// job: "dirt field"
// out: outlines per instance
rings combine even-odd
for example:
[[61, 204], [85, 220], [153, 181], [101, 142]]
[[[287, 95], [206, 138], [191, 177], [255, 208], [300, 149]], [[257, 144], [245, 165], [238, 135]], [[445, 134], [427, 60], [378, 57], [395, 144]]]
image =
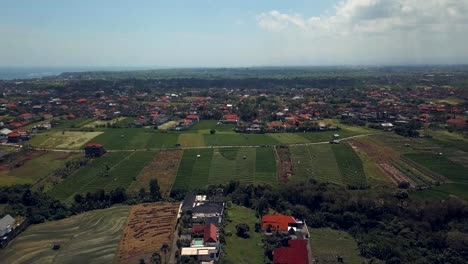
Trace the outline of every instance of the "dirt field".
[[149, 189], [149, 183], [151, 179], [157, 179], [163, 195], [168, 196], [175, 179], [181, 159], [183, 154], [183, 150], [161, 150], [156, 156], [153, 161], [146, 166], [138, 176], [136, 181], [133, 182], [130, 188], [131, 191], [138, 192], [142, 188]]
[[[144, 259], [146, 263], [150, 263], [151, 255], [156, 252], [160, 252], [161, 246], [165, 243], [171, 246], [176, 225], [179, 206], [177, 203], [152, 203], [148, 204], [143, 204], [132, 206], [128, 219], [119, 247], [115, 262], [118, 263], [138, 263], [140, 259]], [[165, 256], [162, 252], [161, 256], [164, 260]]]
[[62, 132], [46, 133], [35, 135], [30, 142], [32, 146], [42, 148], [72, 149], [80, 149], [83, 145], [97, 136], [104, 132], [91, 132], [69, 131], [64, 131]]
[[289, 181], [293, 174], [293, 170], [290, 151], [289, 152], [289, 148], [285, 147], [287, 148], [277, 148], [275, 151], [276, 156], [277, 160], [277, 174], [279, 181], [283, 183], [287, 183]]
[[108, 124], [111, 125], [124, 120], [127, 118], [125, 117], [120, 117], [110, 120], [96, 120], [92, 122], [86, 124], [82, 127], [89, 128], [93, 128]]

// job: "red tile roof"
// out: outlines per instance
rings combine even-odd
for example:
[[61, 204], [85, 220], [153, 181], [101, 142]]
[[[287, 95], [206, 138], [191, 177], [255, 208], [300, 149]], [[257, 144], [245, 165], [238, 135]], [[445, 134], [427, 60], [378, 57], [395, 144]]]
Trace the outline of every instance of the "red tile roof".
[[91, 148], [98, 148], [103, 147], [103, 145], [96, 143], [90, 142], [92, 143], [88, 143], [85, 147], [86, 148], [90, 147]]
[[452, 119], [448, 119], [447, 122], [447, 123], [451, 124], [460, 125], [466, 125], [468, 124], [465, 120], [453, 118]]
[[211, 224], [207, 225], [193, 225], [192, 230], [192, 232], [196, 234], [200, 234], [203, 233], [204, 240], [205, 244], [207, 242], [216, 242], [217, 240], [217, 228], [214, 224]]
[[188, 115], [187, 115], [186, 119], [191, 119], [191, 120], [195, 119], [199, 119], [198, 115], [192, 114]]
[[262, 229], [265, 230], [270, 226], [271, 229], [276, 230], [284, 231], [288, 231], [288, 224], [292, 223], [296, 223], [296, 221], [294, 217], [281, 214], [276, 214], [272, 215], [264, 215], [262, 218]]
[[273, 262], [276, 264], [308, 264], [307, 240], [288, 240], [289, 247], [276, 248], [273, 252]]
[[230, 120], [235, 121], [238, 119], [238, 115], [236, 114], [227, 114], [224, 116], [226, 120]]

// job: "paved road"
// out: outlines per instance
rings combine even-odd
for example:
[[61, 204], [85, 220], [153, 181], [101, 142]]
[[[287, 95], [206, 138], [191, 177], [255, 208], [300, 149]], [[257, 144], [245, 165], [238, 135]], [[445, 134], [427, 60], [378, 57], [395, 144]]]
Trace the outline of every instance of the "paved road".
[[[136, 151], [155, 150], [168, 149], [180, 149], [184, 150], [197, 149], [204, 149], [227, 148], [259, 148], [267, 145], [253, 145], [247, 146], [239, 145], [237, 146], [211, 146], [189, 147], [184, 147], [162, 148], [153, 148], [137, 149], [115, 150], [106, 150], [109, 152], [120, 152], [125, 151], [129, 152]], [[38, 150], [42, 150], [58, 152], [73, 153], [78, 153], [85, 152], [82, 150], [69, 150], [65, 149], [43, 148], [32, 148]], [[311, 145], [330, 144], [330, 141], [325, 141], [321, 142], [317, 142], [299, 143], [281, 144], [283, 145], [294, 146], [306, 146]], [[338, 139], [339, 142], [355, 138], [365, 137], [367, 136], [380, 134], [382, 133], [368, 133], [370, 134], [365, 134], [352, 136], [344, 138]], [[21, 145], [15, 144], [3, 143], [3, 145], [8, 145], [18, 147], [22, 147]], [[277, 146], [272, 144], [267, 146]]]

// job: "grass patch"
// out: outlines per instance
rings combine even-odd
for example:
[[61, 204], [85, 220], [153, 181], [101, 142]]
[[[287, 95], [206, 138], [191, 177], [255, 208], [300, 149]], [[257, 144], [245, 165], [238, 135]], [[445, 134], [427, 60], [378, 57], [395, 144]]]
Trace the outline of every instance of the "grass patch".
[[306, 181], [311, 178], [321, 182], [330, 182], [342, 185], [343, 181], [333, 152], [330, 144], [319, 144], [321, 145], [299, 146], [291, 146], [290, 149], [293, 166], [293, 181]]
[[95, 120], [95, 121], [84, 124], [82, 127], [89, 128], [95, 128], [99, 126], [108, 125], [112, 125], [117, 123], [120, 122], [124, 121], [127, 118], [125, 117], [119, 117], [111, 120]]
[[367, 186], [367, 180], [366, 176], [364, 172], [363, 165], [361, 160], [357, 154], [350, 145], [346, 142], [339, 143], [341, 144], [332, 145], [332, 150], [335, 155], [339, 170], [343, 179], [343, 183], [347, 185], [354, 186], [360, 186], [362, 187]]
[[[0, 258], [2, 263], [9, 263], [13, 264], [20, 263], [112, 263], [114, 258], [127, 217], [130, 207], [128, 206], [119, 206], [106, 209], [89, 212], [57, 221], [53, 221], [41, 224], [31, 226], [11, 242], [8, 247], [0, 251]], [[54, 243], [60, 244], [60, 250], [54, 251], [52, 247]]]
[[301, 143], [305, 143], [309, 142], [309, 140], [301, 136], [301, 135], [305, 133], [271, 133], [273, 134], [268, 134], [268, 135], [277, 141], [284, 144]]
[[139, 151], [135, 152], [116, 152], [108, 153], [102, 157], [94, 159], [89, 165], [81, 169], [75, 174], [70, 176], [65, 180], [56, 186], [50, 191], [50, 195], [62, 201], [72, 201], [74, 194], [85, 194], [88, 192], [94, 192], [99, 189], [103, 189], [108, 191], [120, 187], [127, 188], [137, 176], [144, 167], [155, 155], [155, 151]]
[[278, 144], [279, 142], [275, 139], [265, 134], [225, 134], [217, 133], [213, 135], [204, 135], [205, 144], [208, 146], [246, 146], [265, 145], [269, 145]]
[[104, 145], [105, 149], [118, 150], [130, 150], [137, 149], [158, 148], [175, 147], [180, 134], [167, 132], [167, 133], [160, 132], [147, 129], [133, 128], [127, 128], [125, 129], [108, 129], [104, 130], [104, 133], [93, 139], [93, 141]]
[[33, 184], [42, 179], [46, 177], [50, 174], [64, 165], [66, 161], [71, 160], [79, 155], [57, 152], [49, 152], [45, 154], [35, 157], [33, 156], [31, 160], [26, 161], [22, 166], [0, 174], [0, 186], [4, 186], [18, 184]]
[[54, 132], [48, 132], [36, 135], [31, 139], [30, 144], [35, 147], [42, 148], [67, 149], [78, 149], [82, 148], [84, 144], [88, 142], [102, 134], [102, 132], [92, 132], [70, 131], [63, 131], [59, 132], [58, 131]]
[[344, 263], [365, 263], [366, 259], [360, 256], [359, 255], [359, 250], [356, 242], [350, 234], [344, 231], [334, 230], [330, 228], [323, 228], [313, 229], [309, 229], [310, 233], [310, 239], [311, 249], [313, 253], [314, 258], [320, 263], [324, 263], [328, 260], [332, 259], [336, 262], [336, 256], [342, 256]]
[[169, 121], [163, 124], [158, 126], [158, 129], [163, 130], [168, 130], [174, 127], [177, 123], [176, 121]]
[[202, 120], [196, 124], [190, 129], [189, 128], [188, 133], [193, 133], [210, 134], [210, 129], [215, 129], [216, 133], [223, 134], [234, 134], [235, 125], [231, 124], [218, 124], [218, 121], [214, 120]]
[[454, 182], [468, 184], [468, 178], [467, 169], [461, 165], [450, 160], [442, 155], [438, 155], [430, 153], [413, 153], [409, 154], [405, 154], [404, 156], [409, 159], [429, 169], [446, 177], [450, 180]]
[[274, 155], [273, 148], [257, 148], [256, 151], [255, 177], [254, 182], [257, 184], [269, 184], [277, 182], [276, 171], [276, 161]]
[[[224, 254], [223, 254], [220, 262], [224, 264], [251, 263], [264, 263], [263, 251], [263, 247], [261, 239], [261, 233], [255, 233], [255, 223], [259, 222], [255, 215], [255, 211], [241, 206], [234, 205], [227, 210], [227, 224], [225, 228], [225, 233], [231, 233], [231, 236], [226, 236], [226, 245], [223, 249]], [[251, 238], [246, 239], [238, 237], [236, 234], [236, 230], [235, 226], [240, 223], [245, 223], [249, 225], [250, 229], [249, 233]]]
[[204, 146], [204, 137], [202, 134], [188, 133], [183, 133], [182, 135], [181, 133], [178, 139], [178, 143], [183, 147], [197, 147]]
[[[213, 149], [199, 149], [197, 150], [185, 150], [182, 158], [174, 185], [173, 189], [184, 189], [188, 190], [193, 189], [200, 189], [205, 188], [208, 183], [208, 181], [210, 166], [213, 154]], [[201, 155], [198, 159], [197, 155]]]

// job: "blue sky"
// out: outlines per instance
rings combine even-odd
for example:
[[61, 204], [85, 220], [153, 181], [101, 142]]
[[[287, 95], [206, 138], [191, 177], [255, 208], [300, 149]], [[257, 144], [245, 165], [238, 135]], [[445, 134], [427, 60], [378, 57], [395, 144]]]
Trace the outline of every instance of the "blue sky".
[[114, 0], [45, 0], [37, 1], [15, 0], [0, 0], [0, 66], [129, 66], [167, 67], [295, 65], [391, 64], [468, 63], [468, 50], [465, 46], [468, 26], [468, 1], [450, 0], [346, 0], [342, 1], [326, 0], [239, 0], [233, 1], [211, 0], [132, 1]]

